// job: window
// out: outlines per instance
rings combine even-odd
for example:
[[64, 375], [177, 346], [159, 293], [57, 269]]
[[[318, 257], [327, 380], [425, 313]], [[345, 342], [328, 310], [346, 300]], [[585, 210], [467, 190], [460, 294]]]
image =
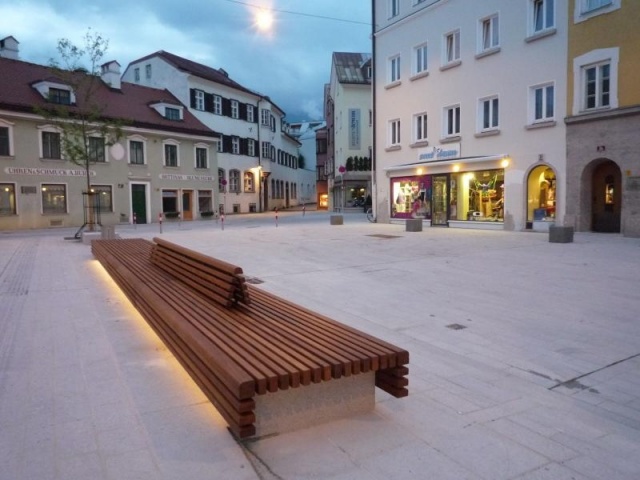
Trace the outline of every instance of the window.
[[252, 139], [247, 139], [247, 155], [253, 157], [255, 156], [255, 141]]
[[491, 98], [480, 99], [479, 109], [480, 107], [480, 129], [481, 131], [498, 129], [499, 123], [499, 101], [497, 97], [491, 97]]
[[178, 167], [178, 149], [177, 145], [165, 143], [164, 146], [164, 159], [165, 163], [164, 163], [166, 167]]
[[225, 170], [223, 169], [218, 169], [218, 187], [220, 192], [225, 192], [226, 190], [226, 185]]
[[151, 64], [147, 64], [145, 67], [145, 73], [146, 79], [151, 79], [152, 73], [152, 68]]
[[11, 154], [10, 132], [9, 127], [4, 127], [0, 126], [0, 156], [10, 156]]
[[216, 146], [216, 150], [218, 153], [222, 153], [223, 151], [223, 136], [221, 136], [221, 138], [217, 141]]
[[103, 213], [108, 213], [113, 212], [113, 204], [112, 187], [107, 185], [92, 185], [92, 190], [96, 195], [96, 206], [99, 211]]
[[391, 18], [399, 15], [399, 0], [388, 0], [389, 4], [389, 18]]
[[548, 84], [546, 85], [531, 87], [531, 100], [532, 122], [537, 122], [552, 121], [555, 115], [554, 110], [555, 99], [554, 94], [554, 84]]
[[244, 173], [244, 191], [248, 193], [253, 193], [255, 190], [255, 182], [254, 175], [252, 172], [248, 171]]
[[532, 6], [532, 33], [538, 33], [551, 28], [555, 27], [554, 8], [554, 0], [532, 0], [531, 4]]
[[42, 184], [42, 206], [43, 214], [62, 214], [67, 213], [66, 190], [66, 185], [62, 184]]
[[481, 20], [480, 33], [481, 34], [479, 50], [481, 52], [497, 48], [499, 45], [499, 18], [497, 14]]
[[144, 141], [130, 140], [129, 143], [129, 163], [132, 164], [141, 165], [145, 164], [144, 151]]
[[213, 98], [213, 113], [218, 115], [222, 115], [222, 99], [219, 95], [214, 95]]
[[460, 135], [460, 108], [459, 104], [454, 106], [446, 107], [444, 110], [444, 136], [447, 137], [456, 136]]
[[195, 102], [194, 106], [196, 110], [203, 111], [205, 110], [205, 94], [203, 91], [199, 90], [195, 90], [194, 96]]
[[389, 59], [389, 80], [391, 83], [395, 82], [400, 81], [400, 56], [398, 55]]
[[235, 119], [239, 118], [239, 104], [237, 100], [231, 100], [231, 117]]
[[212, 201], [212, 192], [209, 190], [198, 190], [198, 206], [200, 212], [213, 212]]
[[166, 214], [170, 212], [178, 212], [178, 190], [162, 190], [162, 212]]
[[235, 170], [230, 170], [229, 175], [229, 192], [234, 193], [239, 193], [240, 191], [240, 172], [241, 171], [233, 169]]
[[445, 35], [444, 40], [444, 64], [456, 62], [460, 60], [460, 31], [456, 30]]
[[135, 68], [134, 71], [134, 81], [137, 83], [141, 82], [140, 81], [140, 68]]
[[53, 103], [67, 105], [71, 105], [71, 93], [69, 90], [54, 88], [50, 87], [49, 90], [48, 99]]
[[428, 70], [428, 61], [427, 50], [427, 44], [423, 44], [414, 48], [414, 74], [420, 74]]
[[61, 159], [61, 140], [60, 133], [55, 132], [51, 132], [44, 131], [42, 134], [42, 158], [49, 159]]
[[396, 119], [389, 122], [389, 146], [400, 146], [400, 119]]
[[270, 142], [262, 142], [261, 149], [261, 154], [262, 158], [267, 158], [265, 159], [271, 158], [270, 151], [271, 153], [271, 146]]
[[169, 120], [172, 120], [177, 121], [181, 119], [180, 110], [176, 108], [166, 107], [165, 108], [165, 118]]
[[15, 189], [15, 185], [10, 183], [0, 183], [0, 216], [12, 215], [16, 215], [16, 204]]
[[105, 151], [105, 139], [102, 137], [89, 137], [88, 149], [89, 151], [89, 162], [106, 162]]
[[246, 108], [247, 117], [247, 121], [252, 123], [255, 122], [254, 115], [255, 114], [253, 105], [247, 105]]
[[207, 148], [201, 147], [196, 147], [195, 151], [196, 163], [196, 168], [201, 169], [207, 169], [208, 167]]
[[582, 9], [583, 13], [589, 12], [595, 10], [608, 6], [612, 5], [612, 0], [583, 0], [583, 7]]
[[427, 140], [427, 116], [426, 112], [421, 114], [414, 115], [414, 142], [423, 142]]
[[584, 102], [583, 109], [589, 109], [610, 107], [610, 63], [602, 63], [602, 64], [590, 66], [584, 68]]
[[231, 144], [232, 146], [232, 153], [237, 155], [238, 154], [240, 153], [240, 141], [239, 137], [235, 137], [235, 136], [231, 138], [232, 142]]
[[262, 109], [261, 112], [261, 124], [267, 126], [271, 125], [270, 124], [270, 113], [268, 110], [264, 109]]

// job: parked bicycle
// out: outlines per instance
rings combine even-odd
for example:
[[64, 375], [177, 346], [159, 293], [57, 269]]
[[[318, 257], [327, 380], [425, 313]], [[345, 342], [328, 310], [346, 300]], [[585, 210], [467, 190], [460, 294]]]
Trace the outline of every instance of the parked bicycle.
[[366, 212], [367, 220], [372, 223], [376, 223], [376, 217], [374, 213], [372, 208], [368, 208]]

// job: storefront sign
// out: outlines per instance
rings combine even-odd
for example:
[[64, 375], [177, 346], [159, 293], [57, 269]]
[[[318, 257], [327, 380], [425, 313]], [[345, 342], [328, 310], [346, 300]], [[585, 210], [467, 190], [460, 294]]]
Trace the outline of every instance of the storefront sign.
[[348, 109], [349, 121], [349, 149], [359, 150], [361, 147], [360, 122], [360, 109]]
[[214, 176], [200, 175], [193, 175], [171, 174], [159, 174], [159, 178], [162, 180], [168, 180], [191, 181], [197, 181], [214, 182]]
[[[63, 169], [41, 168], [19, 167], [7, 167], [3, 170], [8, 174], [13, 175], [29, 175], [52, 176], [63, 176], [82, 177], [86, 177], [86, 170], [82, 169]], [[95, 171], [90, 171], [90, 176], [94, 176], [96, 175]]]
[[461, 157], [461, 144], [459, 143], [446, 144], [448, 145], [435, 146], [420, 150], [418, 153], [418, 162], [428, 162], [444, 160], [449, 160]]

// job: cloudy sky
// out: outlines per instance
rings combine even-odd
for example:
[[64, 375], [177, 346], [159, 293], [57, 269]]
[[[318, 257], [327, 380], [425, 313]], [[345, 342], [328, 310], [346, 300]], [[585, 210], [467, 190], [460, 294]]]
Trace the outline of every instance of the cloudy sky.
[[[41, 0], [0, 0], [0, 39], [12, 34], [20, 43], [20, 60], [47, 65], [57, 54], [58, 39], [66, 38], [78, 46], [83, 46], [83, 39], [89, 28], [109, 40], [109, 47], [103, 61], [117, 60], [124, 70], [131, 61], [159, 50], [164, 50], [215, 68], [224, 68], [234, 80], [247, 87], [267, 95], [286, 112], [288, 122], [322, 119], [323, 85], [329, 81], [331, 52], [371, 52], [370, 34], [371, 0]], [[274, 24], [268, 33], [260, 32], [254, 24], [259, 7], [271, 7], [274, 17]]]

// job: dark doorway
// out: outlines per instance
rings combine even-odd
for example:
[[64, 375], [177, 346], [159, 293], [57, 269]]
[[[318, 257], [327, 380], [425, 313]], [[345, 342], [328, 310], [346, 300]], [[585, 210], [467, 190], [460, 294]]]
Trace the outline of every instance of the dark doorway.
[[136, 217], [135, 223], [140, 224], [147, 224], [146, 193], [146, 185], [142, 184], [131, 184], [131, 198], [133, 215]]
[[592, 229], [594, 232], [613, 233], [620, 233], [621, 215], [621, 202], [622, 198], [621, 191], [621, 172], [618, 166], [612, 161], [606, 161], [595, 168], [592, 177]]

